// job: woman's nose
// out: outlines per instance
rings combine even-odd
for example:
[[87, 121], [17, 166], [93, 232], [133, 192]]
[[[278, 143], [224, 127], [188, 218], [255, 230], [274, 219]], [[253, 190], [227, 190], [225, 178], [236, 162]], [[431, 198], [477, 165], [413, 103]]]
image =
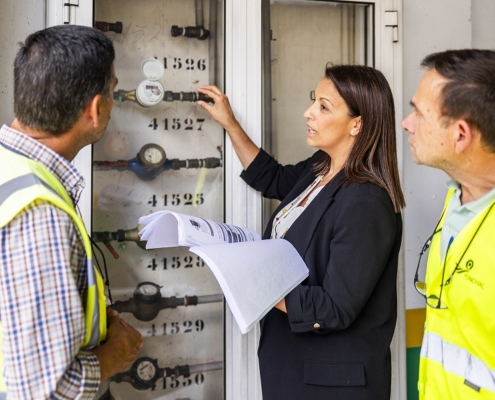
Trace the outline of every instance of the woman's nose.
[[312, 117], [312, 110], [311, 112], [313, 105], [311, 105], [303, 114], [304, 118], [309, 119], [313, 118]]

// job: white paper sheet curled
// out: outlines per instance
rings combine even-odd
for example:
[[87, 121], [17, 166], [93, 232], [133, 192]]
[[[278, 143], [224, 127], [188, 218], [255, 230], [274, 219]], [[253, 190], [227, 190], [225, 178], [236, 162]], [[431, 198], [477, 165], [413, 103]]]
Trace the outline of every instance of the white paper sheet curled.
[[308, 268], [294, 247], [287, 241], [283, 239], [271, 239], [251, 242], [220, 244], [193, 247], [189, 250], [201, 257], [213, 272], [222, 290], [228, 304], [242, 333], [246, 333], [270, 310], [283, 298], [308, 276]]
[[167, 210], [163, 210], [144, 216], [139, 219], [139, 223], [145, 227], [139, 232], [141, 239], [147, 241], [146, 248], [149, 249], [180, 246], [193, 246], [210, 244], [231, 243], [260, 240], [260, 236], [255, 232], [248, 229], [235, 226], [198, 217], [179, 213]]

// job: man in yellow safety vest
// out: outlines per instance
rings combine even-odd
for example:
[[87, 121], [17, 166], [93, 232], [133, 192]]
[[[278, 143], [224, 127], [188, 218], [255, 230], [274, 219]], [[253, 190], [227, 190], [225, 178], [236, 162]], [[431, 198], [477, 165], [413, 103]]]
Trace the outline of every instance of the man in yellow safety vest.
[[91, 244], [83, 223], [75, 208], [84, 185], [84, 179], [71, 162], [83, 147], [99, 140], [105, 132], [113, 104], [113, 91], [117, 82], [113, 65], [115, 55], [112, 43], [102, 32], [88, 27], [64, 25], [38, 31], [28, 37], [16, 56], [14, 66], [14, 120], [10, 126], [4, 125], [0, 128], [0, 286], [0, 399], [93, 399], [98, 393], [101, 383], [130, 365], [135, 359], [143, 343], [139, 332], [119, 318], [118, 313], [106, 308], [102, 278], [93, 265]]
[[415, 163], [440, 168], [453, 179], [447, 183], [449, 189], [441, 217], [423, 251], [430, 247], [425, 280], [416, 273], [415, 287], [426, 299], [426, 322], [420, 358], [419, 397], [426, 400], [495, 400], [495, 165], [495, 51], [467, 49], [447, 51], [426, 56], [422, 64], [427, 69], [411, 102], [414, 111], [402, 121], [402, 127], [410, 132], [409, 141]]

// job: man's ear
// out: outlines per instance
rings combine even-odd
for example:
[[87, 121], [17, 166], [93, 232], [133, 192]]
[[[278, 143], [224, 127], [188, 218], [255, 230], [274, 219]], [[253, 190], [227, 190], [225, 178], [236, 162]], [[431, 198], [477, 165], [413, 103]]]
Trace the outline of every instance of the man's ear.
[[452, 125], [453, 131], [454, 147], [456, 154], [460, 154], [466, 150], [473, 142], [475, 133], [473, 129], [468, 122], [464, 119], [459, 119], [454, 121]]
[[85, 110], [85, 115], [87, 120], [91, 125], [91, 126], [95, 128], [99, 126], [99, 119], [101, 103], [103, 100], [102, 95], [98, 94], [97, 93], [90, 101], [87, 106]]

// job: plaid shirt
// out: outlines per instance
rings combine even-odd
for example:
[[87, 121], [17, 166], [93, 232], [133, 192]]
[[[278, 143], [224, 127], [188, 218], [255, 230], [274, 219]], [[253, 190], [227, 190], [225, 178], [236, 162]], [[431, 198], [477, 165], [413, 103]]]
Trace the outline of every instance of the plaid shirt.
[[[5, 227], [0, 230], [1, 256], [0, 267], [0, 317], [3, 333], [2, 349], [5, 359], [4, 375], [8, 389], [8, 399], [94, 399], [99, 386], [100, 372], [98, 360], [92, 352], [81, 350], [86, 327], [83, 306], [86, 302], [87, 284], [86, 255], [80, 235], [70, 216], [47, 202], [35, 201]], [[84, 180], [77, 170], [67, 160], [37, 141], [4, 125], [0, 130], [0, 143], [40, 163], [59, 179], [76, 205], [84, 185]], [[0, 160], [0, 170], [10, 168]]]

